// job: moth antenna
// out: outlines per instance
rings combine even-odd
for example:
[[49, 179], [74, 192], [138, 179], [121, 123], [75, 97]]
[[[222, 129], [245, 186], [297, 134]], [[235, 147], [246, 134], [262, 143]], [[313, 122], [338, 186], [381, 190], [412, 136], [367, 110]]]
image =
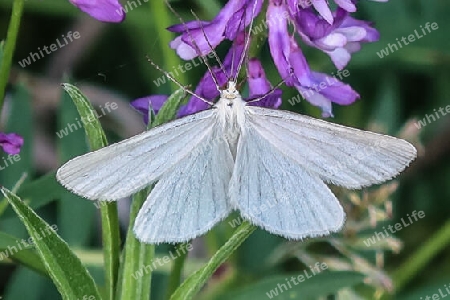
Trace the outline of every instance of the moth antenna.
[[165, 0], [165, 2], [168, 7], [171, 11], [180, 21], [184, 26], [185, 30], [186, 30], [191, 41], [195, 48], [196, 49], [194, 49], [197, 53], [202, 59], [202, 60], [207, 67], [211, 75], [215, 85], [216, 85], [217, 90], [221, 90], [214, 72], [213, 71], [207, 60], [200, 50], [197, 44], [193, 38], [188, 27], [186, 25], [183, 19], [173, 8], [169, 3], [168, 0]]
[[285, 79], [282, 79], [281, 81], [277, 83], [274, 87], [265, 94], [257, 98], [253, 99], [249, 101], [246, 102], [249, 103], [250, 103], [259, 101], [265, 97], [275, 92], [279, 87], [285, 83]]
[[158, 65], [147, 55], [146, 56], [147, 60], [149, 61], [151, 65], [161, 72], [168, 78], [182, 89], [189, 94], [198, 98], [204, 102], [212, 106], [214, 106], [214, 103], [211, 102], [196, 94], [192, 91], [187, 88], [170, 75], [171, 74], [164, 70]]
[[[255, 0], [254, 3], [252, 11], [252, 16], [249, 28], [249, 32], [248, 39], [246, 39], [246, 34], [244, 34], [244, 40], [245, 40], [244, 44], [244, 48], [243, 53], [239, 62], [236, 73], [236, 77], [234, 80], [235, 82], [244, 62], [245, 58], [247, 55], [248, 50], [250, 42], [250, 33], [252, 29], [254, 21], [255, 14], [257, 3], [258, 5], [259, 0]], [[245, 15], [245, 11], [244, 13], [244, 17], [246, 17]], [[244, 32], [245, 33], [245, 29]]]
[[[250, 26], [249, 25], [248, 37], [244, 26], [244, 43], [247, 43], [247, 40], [250, 45], [250, 43], [251, 35], [253, 23], [253, 20], [254, 16], [253, 14]], [[243, 64], [238, 68], [242, 68], [242, 66], [248, 66], [249, 60], [249, 53], [250, 49], [245, 46], [244, 49], [244, 62], [240, 62]], [[248, 77], [248, 67], [246, 70], [247, 75]], [[236, 74], [238, 75], [240, 71]], [[246, 14], [246, 11], [243, 13]], [[254, 11], [251, 13], [254, 14]], [[246, 18], [246, 16], [243, 17]], [[255, 2], [256, 4], [256, 1]]]
[[[232, 76], [234, 69], [234, 64], [236, 51], [233, 51], [232, 53], [231, 68], [230, 72]], [[244, 18], [242, 18], [239, 22], [238, 29], [238, 33], [240, 33], [239, 31], [241, 27], [243, 19], [245, 23], [246, 14], [245, 16], [246, 12], [245, 10], [244, 13]], [[237, 68], [236, 73], [236, 78], [233, 78], [233, 80], [235, 83], [237, 79], [239, 74], [239, 70]], [[245, 31], [244, 33], [244, 45], [245, 43]], [[245, 24], [244, 26], [244, 32], [245, 30]]]
[[199, 23], [204, 37], [207, 43], [210, 48], [210, 50], [213, 54], [221, 70], [225, 75], [227, 77], [227, 81], [231, 80], [230, 79], [230, 77], [228, 75], [222, 62], [213, 48], [207, 36], [202, 23], [201, 22], [201, 21], [195, 12], [191, 9], [191, 12], [196, 19]]

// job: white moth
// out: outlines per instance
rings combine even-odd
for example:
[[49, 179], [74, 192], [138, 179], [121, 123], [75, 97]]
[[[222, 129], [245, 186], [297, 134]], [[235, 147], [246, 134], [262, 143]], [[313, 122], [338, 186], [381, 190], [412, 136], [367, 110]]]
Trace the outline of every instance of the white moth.
[[[322, 235], [337, 231], [342, 227], [345, 217], [343, 209], [325, 182], [353, 189], [383, 182], [396, 176], [416, 157], [416, 149], [406, 141], [392, 137], [347, 127], [312, 118], [287, 111], [251, 106], [243, 100], [236, 88], [236, 78], [229, 80], [227, 88], [220, 91], [220, 98], [215, 105], [186, 89], [191, 94], [212, 105], [210, 109], [170, 122], [123, 141], [70, 160], [57, 171], [57, 178], [66, 188], [83, 197], [93, 200], [114, 201], [128, 196], [156, 182], [135, 221], [134, 231], [138, 239], [145, 243], [184, 242], [203, 234], [234, 210], [238, 210], [244, 218], [270, 232], [291, 239], [299, 239]], [[243, 63], [250, 39], [246, 40], [243, 54], [238, 65], [236, 77]], [[182, 88], [183, 86], [149, 59], [154, 66]], [[211, 50], [224, 71], [216, 53]], [[202, 57], [209, 70], [211, 69], [206, 59]], [[252, 10], [254, 17], [257, 0]], [[211, 73], [218, 89], [217, 79]]]
[[[394, 177], [406, 167], [416, 156], [416, 149], [409, 143], [400, 139], [331, 123], [290, 112], [247, 105], [237, 90], [234, 81], [230, 81], [227, 88], [221, 91], [220, 98], [212, 108], [165, 124], [123, 141], [73, 159], [61, 167], [57, 173], [57, 179], [68, 189], [79, 195], [92, 200], [114, 201], [132, 194], [155, 182], [154, 187], [141, 209], [135, 222], [134, 231], [139, 240], [146, 243], [179, 242], [187, 241], [205, 233], [233, 210], [238, 210], [244, 218], [270, 232], [291, 239], [298, 239], [323, 235], [337, 231], [342, 227], [345, 217], [343, 209], [336, 198], [325, 183], [356, 189], [385, 181]], [[260, 209], [269, 203], [273, 204], [270, 209]]]

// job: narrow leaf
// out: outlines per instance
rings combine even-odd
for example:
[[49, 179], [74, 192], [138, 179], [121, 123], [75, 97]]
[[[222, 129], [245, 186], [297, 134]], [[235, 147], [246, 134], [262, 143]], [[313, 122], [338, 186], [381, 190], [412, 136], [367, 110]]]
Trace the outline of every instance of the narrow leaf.
[[244, 242], [256, 228], [255, 226], [245, 221], [235, 232], [231, 238], [218, 250], [208, 263], [189, 277], [186, 280], [175, 292], [170, 299], [173, 300], [185, 300], [192, 299], [213, 274], [218, 267]]
[[77, 299], [81, 299], [87, 295], [92, 295], [97, 299], [101, 299], [99, 293], [92, 277], [75, 254], [70, 249], [67, 243], [58, 236], [52, 227], [41, 218], [18, 197], [5, 188], [1, 188], [2, 193], [7, 199], [25, 226], [28, 232], [33, 239], [36, 248], [49, 274], [63, 298], [68, 300]]
[[[92, 227], [94, 225], [96, 210], [91, 201], [87, 201], [81, 197], [72, 193], [65, 189], [60, 198], [58, 205], [58, 222], [59, 232], [71, 246], [79, 248], [86, 246], [91, 239], [93, 234]], [[62, 92], [58, 116], [58, 132], [63, 133], [62, 135], [58, 135], [57, 143], [59, 151], [60, 162], [65, 162], [88, 151], [87, 143], [82, 143], [86, 138], [78, 112], [68, 93]], [[78, 222], [77, 230], [73, 230], [73, 224], [82, 218], [84, 222]]]
[[[120, 236], [118, 214], [116, 202], [108, 202], [100, 206], [102, 226], [102, 236], [105, 261], [107, 299], [114, 299], [120, 262]], [[76, 106], [81, 118], [91, 150], [97, 150], [107, 145], [106, 137], [94, 108], [85, 96], [81, 92], [78, 88], [70, 84], [66, 83], [62, 85], [65, 91], [70, 95]]]
[[86, 134], [90, 148], [94, 151], [106, 146], [107, 144], [107, 140], [104, 132], [99, 121], [98, 116], [95, 110], [89, 101], [81, 92], [78, 88], [68, 83], [65, 83], [61, 85], [64, 89], [70, 96], [74, 102], [80, 115]]

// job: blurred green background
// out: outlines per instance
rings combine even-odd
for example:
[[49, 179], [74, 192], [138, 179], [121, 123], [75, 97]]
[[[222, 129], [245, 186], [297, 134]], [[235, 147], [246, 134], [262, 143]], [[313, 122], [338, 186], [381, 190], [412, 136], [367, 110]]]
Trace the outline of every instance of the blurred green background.
[[[126, 105], [133, 99], [151, 94], [168, 94], [174, 91], [174, 84], [155, 85], [154, 81], [162, 75], [146, 61], [145, 55], [149, 55], [158, 64], [169, 71], [181, 61], [167, 45], [174, 36], [163, 29], [178, 22], [161, 0], [151, 0], [128, 12], [126, 19], [122, 24], [105, 24], [92, 19], [64, 0], [27, 0], [13, 63], [5, 107], [3, 111], [1, 132], [19, 132], [25, 139], [20, 161], [0, 172], [0, 184], [11, 189], [25, 171], [29, 174], [19, 195], [39, 207], [37, 212], [51, 224], [57, 224], [59, 233], [84, 259], [101, 282], [101, 274], [97, 257], [100, 247], [98, 211], [92, 203], [65, 192], [52, 178], [52, 174], [62, 162], [87, 151], [83, 129], [59, 139], [56, 132], [75, 122], [78, 115], [69, 97], [63, 94], [59, 83], [69, 81], [79, 86], [96, 107], [104, 107], [106, 102], [119, 102], [119, 109], [101, 119], [111, 143], [145, 130], [140, 116]], [[371, 21], [381, 34], [380, 42], [364, 44], [361, 51], [355, 54], [346, 69], [351, 73], [346, 80], [362, 97], [349, 107], [334, 107], [335, 123], [370, 129], [407, 138], [419, 148], [419, 157], [399, 178], [400, 187], [391, 198], [393, 214], [391, 219], [378, 224], [378, 228], [395, 223], [415, 210], [424, 210], [426, 217], [395, 234], [404, 244], [399, 254], [389, 251], [359, 251], [360, 255], [375, 264], [375, 257], [384, 252], [384, 271], [402, 281], [402, 287], [391, 295], [394, 299], [416, 299], [437, 293], [438, 289], [450, 284], [450, 226], [448, 222], [450, 211], [450, 114], [417, 129], [417, 122], [440, 108], [450, 105], [450, 3], [446, 0], [390, 0], [387, 4], [360, 0], [357, 18]], [[298, 262], [287, 260], [274, 266], [265, 264], [285, 241], [261, 231], [254, 234], [238, 251], [230, 264], [239, 274], [234, 277], [243, 279], [239, 285], [251, 285], [261, 277], [296, 270]], [[50, 280], [28, 269], [0, 261], [0, 294], [6, 299], [58, 299], [59, 295]], [[226, 2], [215, 0], [171, 1], [175, 9], [187, 20], [193, 19], [189, 9], [194, 9], [201, 19], [211, 20]], [[78, 31], [81, 38], [23, 68], [17, 63], [39, 48], [51, 44], [70, 31]], [[436, 22], [440, 28], [383, 58], [376, 53], [402, 37], [413, 33], [428, 22]], [[280, 79], [271, 60], [264, 37], [253, 40], [253, 53], [260, 57], [272, 84]], [[329, 73], [336, 71], [329, 58], [320, 51], [301, 45], [313, 70]], [[210, 256], [215, 244], [221, 245], [230, 229], [222, 224], [214, 233], [207, 235], [205, 252], [198, 251], [193, 255], [201, 262]], [[8, 209], [0, 218], [0, 230], [19, 237], [27, 237], [25, 230], [12, 211]], [[297, 95], [297, 90], [284, 88], [282, 108], [320, 117], [320, 111], [304, 101], [292, 107], [286, 100]], [[0, 0], [0, 40], [5, 38], [12, 4], [11, 0]], [[200, 66], [177, 77], [183, 83], [194, 87], [207, 68]], [[155, 299], [162, 299], [167, 278], [167, 270], [160, 270], [154, 279]], [[370, 299], [378, 295], [375, 290], [355, 287], [360, 296]], [[121, 219], [126, 227], [128, 201], [120, 204]], [[225, 43], [218, 48], [219, 55], [223, 58], [230, 43]], [[167, 252], [168, 246], [159, 246], [159, 253]]]

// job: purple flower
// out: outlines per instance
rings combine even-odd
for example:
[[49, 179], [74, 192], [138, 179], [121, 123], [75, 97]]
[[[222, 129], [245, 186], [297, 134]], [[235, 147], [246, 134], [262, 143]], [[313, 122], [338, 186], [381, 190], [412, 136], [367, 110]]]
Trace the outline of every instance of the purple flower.
[[[267, 79], [263, 68], [260, 61], [255, 58], [249, 60], [247, 68], [247, 79], [249, 86], [249, 98], [246, 100], [250, 101], [263, 95], [267, 94], [272, 88], [271, 84]], [[249, 105], [268, 107], [273, 108], [277, 108], [281, 105], [282, 99], [281, 100], [282, 93], [281, 89], [276, 89], [274, 92], [266, 96], [260, 100], [255, 102], [250, 102]]]
[[117, 0], [69, 0], [72, 4], [76, 6], [81, 10], [96, 19], [100, 21], [107, 22], [112, 22], [116, 23], [121, 22], [125, 19], [125, 12], [123, 8]]
[[354, 91], [349, 85], [343, 83], [334, 77], [329, 76], [325, 74], [311, 71], [306, 63], [304, 56], [294, 39], [291, 40], [291, 51], [289, 58], [293, 71], [298, 82], [295, 86], [303, 97], [312, 104], [321, 108], [323, 117], [328, 117], [333, 116], [331, 102], [343, 105], [347, 105], [352, 104], [355, 100], [359, 98], [359, 94]]
[[[234, 40], [238, 33], [249, 24], [251, 20], [259, 14], [263, 0], [230, 0], [214, 19], [210, 22], [204, 21], [192, 21], [185, 24], [179, 24], [169, 27], [168, 30], [172, 32], [181, 33], [181, 35], [174, 39], [170, 44], [171, 48], [176, 50], [178, 55], [185, 60], [190, 60], [200, 55], [206, 55], [212, 51], [208, 43], [214, 48], [222, 42], [226, 38]], [[255, 9], [254, 16], [252, 10]], [[208, 40], [205, 39], [205, 34]]]
[[271, 55], [280, 74], [282, 79], [285, 80], [286, 85], [291, 86], [295, 85], [294, 79], [291, 76], [289, 63], [287, 59], [290, 48], [290, 36], [288, 30], [288, 20], [287, 18], [288, 12], [282, 0], [274, 0], [269, 2], [269, 4], [266, 15], [268, 27], [268, 39]]
[[335, 21], [332, 26], [318, 16], [310, 9], [300, 9], [295, 16], [295, 23], [299, 34], [304, 42], [311, 46], [321, 50], [329, 55], [338, 69], [343, 69], [351, 59], [351, 54], [360, 50], [362, 42], [373, 42], [379, 40], [379, 34], [377, 30], [370, 26], [369, 22], [362, 21], [352, 18], [346, 10], [338, 9], [335, 14]]
[[9, 134], [1, 133], [0, 131], [0, 146], [3, 150], [5, 152], [11, 155], [19, 154], [21, 146], [23, 145], [24, 141], [22, 137], [14, 133]]
[[294, 37], [289, 36], [286, 18], [281, 17], [286, 15], [287, 9], [281, 0], [272, 0], [269, 5], [267, 12], [267, 16], [269, 35], [269, 42], [270, 50], [276, 66], [282, 77], [288, 86], [295, 86], [302, 96], [312, 104], [321, 108], [323, 117], [332, 116], [332, 102], [342, 105], [347, 105], [353, 103], [359, 96], [351, 87], [331, 77], [324, 74], [311, 71], [305, 57], [296, 42]]
[[145, 97], [136, 99], [130, 103], [133, 108], [134, 108], [142, 114], [143, 114], [145, 124], [148, 124], [149, 120], [148, 118], [149, 112], [149, 108], [153, 109], [154, 113], [157, 114], [163, 105], [166, 100], [168, 99], [168, 95], [153, 95]]

